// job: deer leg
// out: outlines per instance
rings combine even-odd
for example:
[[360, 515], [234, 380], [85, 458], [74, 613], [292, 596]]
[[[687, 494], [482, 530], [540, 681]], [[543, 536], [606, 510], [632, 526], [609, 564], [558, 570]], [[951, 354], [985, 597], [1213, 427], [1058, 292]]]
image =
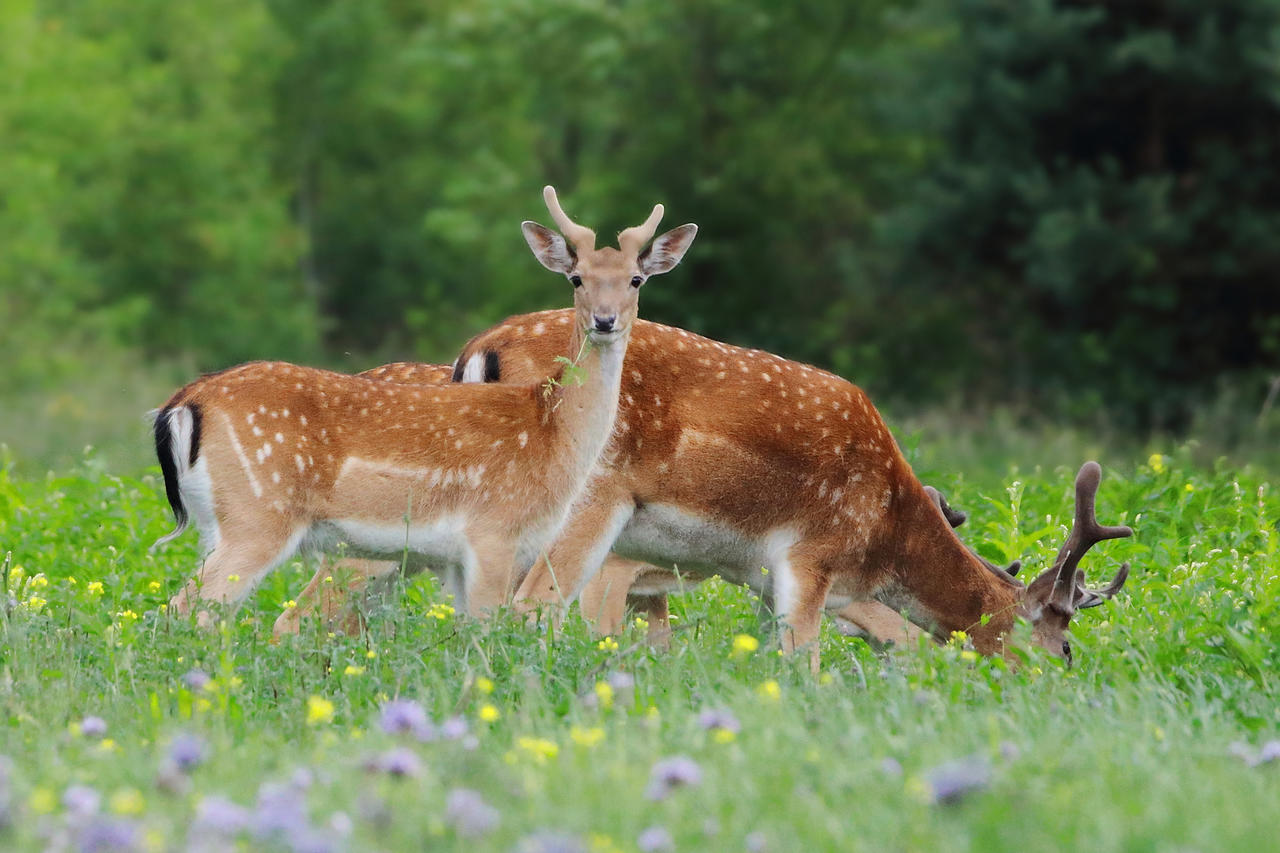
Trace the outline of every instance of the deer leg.
[[615, 540], [634, 512], [634, 501], [629, 491], [612, 486], [606, 481], [598, 481], [594, 488], [590, 487], [575, 504], [563, 528], [547, 554], [538, 558], [520, 586], [516, 596], [517, 609], [527, 612], [544, 605], [556, 605], [562, 613], [595, 575], [606, 558]]
[[466, 610], [471, 616], [481, 617], [489, 615], [498, 608], [509, 602], [516, 575], [516, 545], [507, 537], [485, 533], [470, 537], [473, 554], [464, 564], [463, 583]]
[[851, 623], [864, 631], [876, 641], [883, 644], [890, 643], [900, 647], [915, 645], [921, 636], [925, 636], [925, 632], [905, 619], [902, 615], [877, 601], [867, 600], [853, 602], [838, 610], [832, 611], [833, 615]]
[[783, 650], [790, 654], [807, 647], [809, 654], [811, 671], [816, 675], [820, 668], [820, 652], [818, 637], [826, 596], [831, 584], [831, 576], [821, 569], [818, 563], [793, 548], [786, 559], [770, 567], [774, 577], [773, 596], [777, 614], [781, 624], [781, 642]]
[[657, 649], [665, 650], [669, 648], [672, 634], [670, 623], [669, 607], [667, 594], [663, 593], [630, 596], [630, 601], [634, 609], [644, 612], [649, 625], [647, 633], [647, 639], [650, 645]]
[[[267, 530], [259, 530], [260, 535], [254, 538], [224, 537], [208, 556], [198, 573], [169, 601], [170, 612], [183, 616], [188, 615], [199, 602], [217, 602], [233, 606], [242, 602], [270, 571], [296, 551], [306, 530], [305, 525], [291, 529], [281, 525]], [[196, 616], [201, 627], [210, 629], [215, 623], [213, 613], [202, 609]]]
[[609, 635], [620, 633], [624, 628], [628, 598], [628, 593], [637, 575], [645, 564], [624, 559], [610, 553], [602, 564], [598, 573], [585, 585], [579, 598], [580, 607], [584, 618], [593, 623], [599, 633]]
[[277, 619], [272, 634], [277, 640], [284, 635], [298, 632], [303, 619], [318, 613], [326, 626], [338, 629], [347, 634], [358, 634], [361, 622], [360, 614], [354, 604], [370, 586], [382, 586], [379, 582], [393, 579], [400, 567], [399, 562], [348, 558], [331, 563], [325, 558], [308, 584], [298, 597], [297, 606], [286, 611]]

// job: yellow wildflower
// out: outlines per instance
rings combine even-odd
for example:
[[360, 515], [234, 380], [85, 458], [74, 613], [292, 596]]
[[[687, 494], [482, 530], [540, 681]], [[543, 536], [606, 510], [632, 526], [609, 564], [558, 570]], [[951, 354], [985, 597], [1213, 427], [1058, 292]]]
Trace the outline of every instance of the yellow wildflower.
[[1163, 473], [1165, 469], [1163, 454], [1155, 453], [1149, 457], [1148, 463], [1153, 472], [1157, 474]]
[[951, 631], [949, 642], [950, 642], [956, 645], [964, 645], [968, 638], [968, 636], [966, 632], [962, 630]]
[[609, 709], [613, 706], [615, 694], [614, 688], [607, 681], [598, 681], [594, 688], [594, 692], [602, 708]]
[[326, 575], [322, 582], [326, 584], [330, 584], [334, 582], [334, 579], [332, 575]]
[[478, 711], [478, 716], [481, 721], [488, 723], [496, 722], [500, 718], [501, 714], [499, 710], [492, 704], [483, 704]]
[[287, 600], [283, 603], [283, 609], [287, 610], [296, 608], [297, 604], [296, 600], [291, 599]]
[[322, 697], [313, 695], [308, 698], [306, 720], [309, 725], [328, 723], [332, 721], [334, 714], [334, 706], [332, 702]]
[[622, 849], [619, 846], [609, 835], [598, 832], [591, 832], [588, 837], [588, 848], [591, 853], [622, 853]]
[[603, 728], [599, 727], [584, 728], [577, 726], [572, 726], [570, 730], [570, 737], [574, 743], [585, 748], [593, 748], [603, 740], [605, 734]]
[[725, 744], [729, 743], [735, 740], [737, 734], [733, 730], [726, 728], [716, 728], [712, 733], [712, 738], [716, 743]]
[[116, 617], [120, 622], [127, 624], [136, 621], [140, 618], [138, 614], [130, 608], [122, 611], [117, 612]]
[[103, 752], [110, 753], [118, 750], [116, 742], [111, 738], [104, 738], [98, 742], [98, 749]]
[[490, 694], [494, 691], [495, 686], [492, 680], [483, 676], [481, 676], [476, 679], [475, 684], [476, 689], [481, 693], [486, 695]]
[[1187, 483], [1184, 487], [1185, 492], [1190, 493], [1194, 492], [1195, 488], [1193, 484]]
[[973, 663], [977, 662], [979, 656], [975, 651], [967, 649], [961, 652], [960, 657], [963, 661]]
[[597, 646], [599, 650], [610, 652], [614, 652], [618, 650], [619, 646], [616, 640], [611, 636], [607, 636], [598, 642]]
[[40, 610], [47, 604], [47, 600], [37, 595], [31, 595], [24, 604], [25, 608], [34, 612], [38, 612]]
[[48, 788], [41, 787], [33, 790], [28, 800], [28, 806], [31, 811], [36, 814], [48, 814], [53, 812], [57, 806], [57, 800], [53, 791]]
[[161, 583], [153, 580], [148, 585], [148, 589], [150, 593], [158, 593], [161, 591], [162, 587]]
[[637, 629], [642, 630], [647, 630], [649, 626], [649, 622], [642, 617], [638, 616], [634, 618], [634, 624]]
[[365, 666], [347, 665], [344, 670], [344, 675], [349, 676], [357, 676], [363, 674], [365, 671]]
[[87, 592], [92, 595], [101, 595], [104, 591], [104, 587], [101, 581], [91, 581], [87, 586]]
[[743, 634], [738, 634], [733, 638], [732, 647], [732, 654], [736, 656], [744, 656], [755, 652], [759, 647], [759, 642], [757, 638], [751, 635]]
[[549, 759], [554, 759], [558, 754], [558, 745], [553, 741], [543, 738], [537, 738], [525, 736], [518, 737], [516, 743], [518, 748], [528, 753], [539, 762], [543, 762]]
[[28, 585], [29, 589], [42, 589], [48, 586], [48, 581], [46, 577], [43, 573], [38, 573], [30, 579]]
[[234, 573], [229, 575], [227, 579], [229, 583], [237, 583], [241, 580], [241, 576]]
[[767, 680], [758, 686], [757, 693], [764, 698], [775, 701], [780, 699], [781, 695], [781, 690], [777, 680]]
[[822, 686], [830, 686], [834, 681], [834, 676], [829, 672], [823, 672], [819, 678], [819, 684]]
[[427, 612], [427, 616], [442, 621], [447, 620], [456, 613], [455, 608], [448, 604], [444, 603], [437, 603], [432, 605]]
[[141, 792], [133, 788], [125, 788], [114, 793], [110, 798], [109, 805], [112, 812], [120, 815], [135, 816], [143, 813], [145, 809], [145, 801]]
[[372, 660], [377, 658], [378, 654], [375, 650], [370, 650], [366, 652], [366, 658]]

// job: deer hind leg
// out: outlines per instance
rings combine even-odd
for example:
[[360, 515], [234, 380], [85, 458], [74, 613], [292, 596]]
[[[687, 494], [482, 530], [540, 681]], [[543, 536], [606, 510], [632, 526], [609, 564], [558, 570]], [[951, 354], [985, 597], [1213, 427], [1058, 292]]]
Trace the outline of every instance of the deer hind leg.
[[299, 632], [302, 619], [317, 615], [326, 627], [351, 635], [359, 633], [361, 626], [361, 614], [357, 604], [363, 597], [396, 577], [401, 563], [392, 561], [347, 558], [331, 562], [326, 556], [306, 587], [298, 597], [297, 606], [282, 613], [274, 625], [273, 634], [276, 639]]
[[920, 637], [925, 636], [925, 632], [909, 622], [898, 612], [877, 601], [867, 600], [853, 602], [840, 609], [832, 611], [833, 615], [855, 625], [864, 631], [877, 642], [884, 644], [892, 643], [899, 647], [914, 647]]
[[[306, 525], [291, 526], [283, 523], [276, 525], [263, 525], [252, 531], [256, 535], [248, 536], [242, 528], [230, 536], [227, 531], [205, 560], [200, 570], [169, 602], [170, 611], [181, 616], [187, 615], [201, 602], [213, 602], [234, 606], [243, 601], [271, 570], [284, 561], [296, 551], [306, 531]], [[208, 628], [214, 626], [214, 616], [210, 611], [200, 610], [197, 617], [201, 627]]]
[[826, 596], [831, 584], [830, 574], [823, 571], [819, 562], [806, 555], [801, 549], [792, 548], [786, 558], [769, 567], [774, 578], [773, 597], [777, 615], [780, 621], [782, 649], [790, 654], [808, 648], [811, 671], [816, 674], [820, 668], [819, 632]]

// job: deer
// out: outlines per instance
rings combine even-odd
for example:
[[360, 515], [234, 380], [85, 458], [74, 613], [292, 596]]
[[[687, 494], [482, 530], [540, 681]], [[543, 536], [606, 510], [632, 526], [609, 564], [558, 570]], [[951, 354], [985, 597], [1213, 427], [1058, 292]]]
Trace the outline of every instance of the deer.
[[[664, 608], [674, 566], [684, 579], [717, 574], [757, 590], [778, 613], [787, 650], [809, 646], [812, 663], [817, 661], [816, 639], [821, 609], [854, 606], [890, 636], [914, 637], [890, 606], [940, 639], [965, 630], [980, 652], [1004, 653], [1004, 638], [1019, 616], [1033, 622], [1033, 641], [1060, 658], [1071, 654], [1065, 635], [1071, 614], [1116, 595], [1128, 576], [1127, 563], [1104, 590], [1088, 590], [1080, 573], [1070, 596], [1063, 566], [1079, 562], [1081, 541], [1070, 540], [1066, 554], [1029, 586], [1014, 578], [1019, 564], [1001, 570], [966, 546], [952, 528], [964, 518], [948, 508], [939, 494], [918, 482], [865, 392], [836, 375], [764, 352], [740, 348], [652, 322], [639, 321], [626, 359], [616, 431], [600, 468], [544, 560], [539, 558], [521, 584], [516, 600], [528, 609], [544, 605], [562, 608], [585, 593], [593, 577], [605, 578], [605, 590], [629, 589]], [[565, 328], [564, 312], [551, 311], [511, 318], [470, 341], [455, 363], [455, 380], [512, 379], [546, 372], [553, 347], [545, 330]], [[1101, 470], [1092, 462], [1080, 470], [1078, 499], [1092, 508]], [[1102, 528], [1094, 522], [1076, 524], [1083, 531], [1103, 530], [1109, 539], [1131, 535], [1129, 528]], [[609, 596], [596, 589], [585, 609], [595, 608]], [[669, 572], [664, 586], [654, 584], [658, 571]], [[408, 371], [412, 365], [393, 365], [387, 371]]]
[[[520, 226], [531, 252], [546, 269], [565, 275], [574, 291], [560, 343], [561, 368], [551, 379], [530, 384], [454, 383], [429, 387], [382, 381], [279, 362], [253, 362], [202, 377], [177, 390], [158, 412], [154, 425], [155, 445], [177, 527], [152, 548], [178, 537], [193, 519], [204, 548], [201, 569], [170, 599], [169, 611], [181, 616], [210, 603], [239, 604], [274, 567], [300, 550], [345, 548], [359, 557], [407, 556], [440, 568], [462, 609], [479, 617], [509, 600], [516, 565], [545, 547], [562, 524], [605, 447], [615, 423], [622, 371], [643, 283], [676, 267], [696, 235], [696, 225], [682, 225], [653, 239], [665, 209], [658, 203], [644, 223], [620, 232], [617, 248], [595, 248], [595, 233], [566, 216], [553, 187], [546, 186], [543, 199], [560, 233], [528, 220]], [[213, 612], [201, 608], [196, 617], [202, 626], [213, 625]]]

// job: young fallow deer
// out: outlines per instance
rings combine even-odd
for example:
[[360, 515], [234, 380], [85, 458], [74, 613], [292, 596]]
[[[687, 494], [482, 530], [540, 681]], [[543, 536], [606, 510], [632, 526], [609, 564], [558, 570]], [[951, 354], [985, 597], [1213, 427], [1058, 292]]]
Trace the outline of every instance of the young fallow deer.
[[[697, 578], [717, 573], [771, 598], [785, 625], [784, 644], [791, 648], [816, 640], [820, 606], [836, 610], [854, 605], [851, 619], [882, 639], [911, 640], [901, 618], [867, 600], [876, 597], [943, 636], [966, 629], [980, 651], [1002, 651], [1004, 636], [1018, 614], [1033, 621], [1035, 641], [1061, 657], [1068, 653], [1064, 632], [1073, 609], [1093, 606], [1117, 592], [1128, 573], [1123, 566], [1110, 586], [1095, 594], [1084, 589], [1081, 574], [1070, 597], [1059, 574], [1080, 561], [1082, 539], [1030, 588], [984, 559], [966, 547], [951, 529], [963, 519], [917, 480], [863, 391], [833, 374], [764, 353], [723, 344], [677, 329], [639, 321], [626, 360], [616, 433], [602, 464], [552, 548], [549, 562], [539, 561], [522, 584], [518, 598], [563, 605], [582, 594], [588, 615], [599, 616], [607, 599], [618, 615], [617, 592], [628, 587], [662, 609], [673, 582], [642, 565], [678, 566], [683, 577]], [[569, 322], [564, 311], [514, 317], [473, 339], [457, 362], [456, 378], [516, 380], [545, 373]], [[1080, 471], [1081, 509], [1091, 508], [1099, 471], [1092, 463]], [[415, 379], [415, 365], [390, 365], [377, 371], [388, 378]], [[1081, 521], [1081, 531], [1103, 530], [1106, 539], [1129, 534], [1128, 528], [1103, 528]], [[323, 606], [332, 615], [338, 607], [332, 597]]]
[[208, 554], [198, 575], [171, 599], [171, 610], [186, 615], [200, 601], [239, 603], [271, 569], [303, 546], [332, 548], [343, 542], [353, 554], [383, 557], [408, 554], [446, 572], [446, 585], [470, 613], [484, 612], [508, 599], [516, 562], [529, 560], [552, 538], [595, 465], [614, 427], [624, 356], [635, 320], [639, 289], [647, 278], [671, 270], [697, 234], [695, 225], [683, 225], [650, 242], [664, 211], [658, 204], [644, 223], [619, 234], [619, 249], [594, 247], [594, 232], [569, 220], [549, 185], [543, 197], [563, 236], [533, 222], [523, 222], [521, 231], [538, 261], [572, 281], [574, 297], [557, 354], [576, 366], [567, 380], [520, 385], [496, 384], [403, 385], [274, 362], [252, 363], [203, 377], [180, 389], [161, 409], [155, 423], [156, 447], [178, 528], [157, 545], [179, 534], [193, 515]]

